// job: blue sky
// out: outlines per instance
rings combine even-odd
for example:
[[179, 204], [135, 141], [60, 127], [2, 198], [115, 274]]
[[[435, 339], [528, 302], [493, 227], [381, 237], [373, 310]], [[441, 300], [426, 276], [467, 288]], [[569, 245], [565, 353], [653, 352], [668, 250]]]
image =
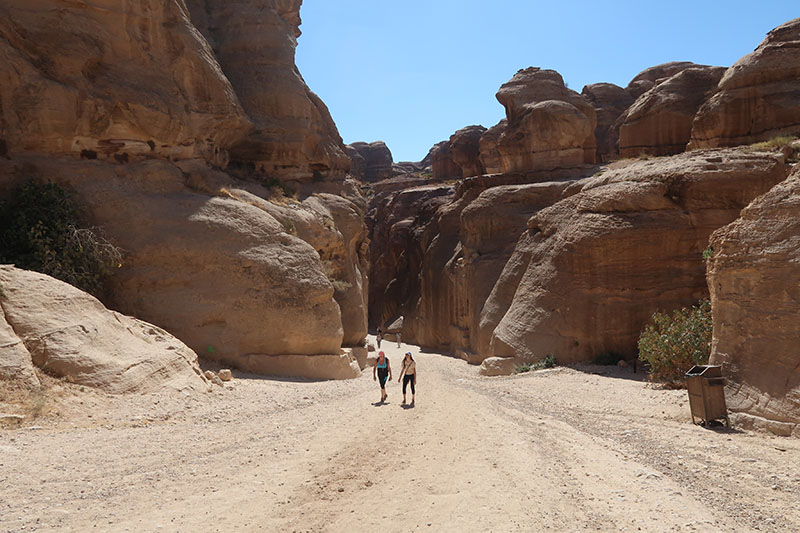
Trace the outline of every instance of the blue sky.
[[492, 126], [503, 117], [503, 110], [493, 95], [518, 69], [535, 66], [558, 70], [571, 88], [580, 92], [585, 84], [608, 81], [623, 86], [643, 68], [674, 60], [728, 66], [757, 47], [769, 30], [800, 15], [797, 0], [738, 1], [678, 0], [667, 2], [626, 1], [608, 2], [591, 1], [455, 0], [303, 0], [302, 23], [296, 62], [308, 85], [326, 102], [345, 142], [385, 140], [396, 160], [421, 160], [433, 144], [450, 136], [456, 130], [471, 123]]

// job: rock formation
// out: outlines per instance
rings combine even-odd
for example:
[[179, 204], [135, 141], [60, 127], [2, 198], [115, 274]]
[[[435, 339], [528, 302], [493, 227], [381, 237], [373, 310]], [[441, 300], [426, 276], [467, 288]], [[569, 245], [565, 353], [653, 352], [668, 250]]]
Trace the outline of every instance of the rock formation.
[[619, 130], [612, 128], [619, 118], [631, 105], [634, 101], [634, 97], [625, 89], [610, 83], [596, 83], [584, 87], [581, 94], [588, 99], [595, 109], [597, 120], [595, 134], [597, 145], [597, 162], [607, 162], [615, 158], [620, 153], [617, 146]]
[[253, 128], [206, 40], [195, 31], [182, 0], [78, 3], [61, 0], [43, 0], [39, 2], [4, 2], [0, 9], [0, 75], [4, 80], [0, 88], [0, 136], [9, 154], [32, 152], [103, 159], [143, 157], [181, 158], [202, 157], [224, 166], [228, 150]]
[[619, 119], [619, 152], [622, 157], [635, 157], [642, 154], [657, 155], [670, 155], [684, 152], [691, 136], [692, 123], [699, 108], [716, 88], [725, 71], [724, 67], [691, 66], [668, 78], [660, 81], [651, 89], [638, 98]]
[[[481, 156], [488, 169], [494, 161], [494, 150], [499, 153], [504, 172], [520, 172], [573, 167], [595, 162], [596, 148], [595, 136], [596, 118], [595, 110], [585, 98], [566, 87], [560, 74], [552, 70], [544, 70], [532, 67], [520, 71], [508, 82], [501, 87], [496, 96], [506, 111], [506, 126], [497, 139], [496, 149], [490, 142], [480, 143], [487, 154]], [[496, 129], [491, 136], [497, 135]]]
[[800, 135], [800, 18], [788, 22], [772, 30], [754, 52], [744, 57], [727, 70], [718, 87], [718, 91], [702, 106], [694, 122], [690, 148], [732, 146], [764, 141], [779, 135]]
[[371, 182], [378, 181], [389, 178], [394, 174], [393, 167], [393, 160], [391, 152], [383, 141], [376, 141], [371, 143], [357, 142], [346, 146], [351, 162], [350, 175], [361, 181]]
[[484, 169], [487, 174], [496, 174], [503, 173], [504, 169], [502, 159], [498, 147], [499, 138], [505, 130], [507, 126], [507, 119], [502, 119], [498, 124], [488, 129], [481, 137], [479, 143], [480, 159]]
[[[33, 364], [51, 374], [67, 378], [74, 383], [97, 387], [112, 393], [146, 392], [161, 390], [165, 387], [182, 390], [205, 390], [207, 386], [197, 362], [197, 355], [180, 341], [162, 329], [142, 321], [108, 310], [95, 298], [67, 284], [44, 275], [7, 266], [0, 266], [0, 285], [4, 289], [0, 301], [0, 334], [5, 339], [0, 346], [0, 378], [20, 379], [33, 385], [38, 381], [33, 371]], [[19, 356], [21, 375], [10, 375], [5, 371], [11, 349]]]
[[72, 190], [90, 224], [102, 226], [110, 240], [126, 251], [124, 264], [111, 281], [111, 302], [117, 308], [169, 330], [202, 355], [256, 372], [325, 377], [351, 377], [359, 373], [348, 347], [361, 347], [366, 333], [367, 243], [363, 220], [366, 205], [355, 183], [343, 179], [351, 163], [325, 105], [308, 89], [294, 64], [300, 0], [226, 1], [215, 0], [110, 1], [100, 6], [56, 0], [43, 0], [32, 7], [20, 1], [0, 8], [0, 71], [6, 80], [0, 87], [0, 139], [5, 148], [0, 163], [0, 193], [28, 177], [55, 182]]
[[[711, 293], [714, 325], [711, 364], [722, 364], [729, 382], [726, 392], [728, 406], [732, 411], [757, 417], [756, 422], [779, 434], [800, 434], [800, 329], [800, 284], [800, 170], [795, 169], [790, 177], [756, 200], [745, 209], [738, 220], [714, 233], [710, 242], [713, 252], [708, 267], [708, 285]], [[749, 422], [746, 416], [735, 421], [740, 425]]]
[[437, 144], [430, 152], [432, 160], [433, 179], [456, 179], [481, 175], [486, 171], [480, 158], [480, 150], [479, 145], [481, 137], [486, 130], [483, 126], [473, 125], [458, 130], [448, 140]]
[[561, 362], [583, 361], [608, 352], [627, 357], [635, 356], [637, 337], [655, 310], [667, 311], [694, 303], [707, 293], [702, 255], [712, 231], [734, 220], [748, 202], [785, 178], [786, 172], [782, 156], [740, 151], [694, 152], [657, 160], [629, 162], [585, 181], [579, 193], [540, 211], [529, 220], [527, 228], [488, 299], [481, 317], [482, 335], [491, 335], [489, 356], [516, 357], [534, 361], [553, 354]]
[[438, 180], [455, 179], [459, 179], [463, 177], [461, 168], [455, 163], [449, 141], [443, 141], [434, 145], [429, 152], [433, 177]]
[[654, 87], [658, 83], [679, 73], [686, 69], [699, 66], [691, 62], [683, 61], [674, 61], [647, 68], [635, 76], [629, 83], [625, 90], [635, 99]]
[[300, 35], [300, 0], [187, 0], [193, 20], [212, 46], [224, 74], [230, 81], [245, 112], [255, 125], [256, 130], [231, 148], [231, 157], [273, 177], [289, 180], [305, 181], [343, 177], [351, 165], [340, 136], [325, 104], [308, 88], [294, 63], [296, 40]]

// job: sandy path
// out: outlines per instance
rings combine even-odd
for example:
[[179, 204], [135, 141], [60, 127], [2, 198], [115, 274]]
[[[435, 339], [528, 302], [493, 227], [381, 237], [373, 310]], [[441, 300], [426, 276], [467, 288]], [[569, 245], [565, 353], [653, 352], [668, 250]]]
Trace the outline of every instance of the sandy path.
[[[373, 405], [379, 394], [370, 372], [355, 381], [310, 383], [239, 378], [226, 390], [196, 397], [145, 396], [121, 399], [86, 393], [65, 396], [62, 417], [41, 423], [43, 430], [0, 430], [0, 531], [701, 531], [800, 531], [800, 441], [742, 432], [716, 432], [690, 426], [683, 391], [653, 390], [641, 382], [566, 369], [502, 378], [483, 378], [460, 360], [419, 353], [419, 389], [415, 408], [403, 409], [396, 372], [386, 405]], [[66, 408], [80, 398], [95, 413], [91, 419]], [[401, 350], [389, 343], [387, 352], [398, 368]]]

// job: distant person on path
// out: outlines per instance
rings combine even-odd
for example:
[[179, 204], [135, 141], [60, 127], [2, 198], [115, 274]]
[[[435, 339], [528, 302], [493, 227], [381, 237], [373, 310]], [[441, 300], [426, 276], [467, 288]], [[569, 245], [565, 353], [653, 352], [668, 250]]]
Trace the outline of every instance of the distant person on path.
[[377, 331], [376, 340], [378, 349], [380, 349], [383, 336], [382, 329], [378, 326]]
[[380, 402], [385, 402], [387, 395], [385, 388], [387, 380], [392, 380], [392, 373], [389, 360], [383, 351], [380, 351], [373, 368], [373, 379], [375, 380], [379, 379], [381, 390], [381, 398]]
[[402, 378], [403, 388], [403, 404], [406, 404], [406, 396], [407, 386], [410, 382], [412, 395], [411, 404], [413, 405], [415, 401], [416, 366], [416, 364], [411, 353], [412, 352], [406, 352], [402, 365], [401, 374], [398, 380], [399, 383]]
[[397, 347], [400, 348], [401, 346], [401, 334], [399, 331], [396, 336], [397, 340]]

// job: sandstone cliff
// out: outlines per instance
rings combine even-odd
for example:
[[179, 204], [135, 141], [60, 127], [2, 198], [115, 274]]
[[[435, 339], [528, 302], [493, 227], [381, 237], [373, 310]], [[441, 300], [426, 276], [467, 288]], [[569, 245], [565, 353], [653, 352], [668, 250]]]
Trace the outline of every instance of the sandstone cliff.
[[371, 182], [378, 181], [389, 178], [394, 174], [393, 167], [393, 158], [390, 150], [383, 141], [377, 141], [370, 143], [358, 142], [347, 145], [346, 149], [351, 161], [350, 173], [352, 177], [361, 181]]
[[0, 8], [0, 70], [8, 81], [0, 87], [0, 135], [5, 157], [0, 163], [0, 193], [25, 178], [53, 181], [73, 191], [89, 223], [103, 227], [110, 239], [127, 252], [123, 266], [110, 282], [114, 307], [167, 329], [203, 355], [258, 372], [319, 377], [352, 377], [359, 372], [347, 347], [360, 347], [366, 334], [367, 255], [364, 200], [355, 184], [342, 180], [351, 163], [325, 105], [308, 89], [293, 63], [299, 22], [300, 0], [235, 1], [188, 0], [76, 3], [63, 0], [43, 0], [33, 3], [7, 3]]
[[728, 69], [719, 84], [718, 90], [700, 109], [694, 121], [690, 148], [732, 146], [768, 140], [779, 135], [800, 135], [800, 18], [788, 22], [772, 30], [754, 52], [744, 57]]
[[800, 284], [800, 169], [795, 169], [791, 176], [748, 206], [737, 221], [714, 232], [710, 241], [713, 251], [708, 270], [708, 282], [712, 300], [714, 325], [711, 363], [722, 364], [729, 379], [726, 392], [729, 409], [757, 417], [753, 422], [740, 416], [736, 423], [745, 424], [754, 422], [780, 434], [800, 434], [800, 332]]
[[587, 360], [607, 352], [633, 358], [638, 336], [654, 310], [669, 310], [690, 304], [707, 293], [702, 255], [712, 231], [736, 219], [740, 210], [752, 200], [786, 177], [782, 156], [744, 152], [696, 152], [650, 161], [629, 162], [587, 180], [579, 193], [534, 215], [487, 301], [480, 326], [491, 338], [491, 350], [485, 355], [538, 359], [553, 354], [562, 362]]
[[725, 72], [725, 68], [694, 65], [684, 69], [673, 76], [659, 82], [651, 89], [638, 98], [619, 119], [619, 153], [621, 157], [635, 157], [641, 154], [658, 155], [671, 155], [685, 151], [691, 136], [692, 124], [698, 109], [716, 89], [717, 85]]
[[587, 99], [566, 87], [559, 73], [532, 67], [518, 71], [512, 79], [501, 87], [496, 96], [506, 111], [506, 123], [498, 137], [496, 129], [491, 135], [497, 138], [496, 147], [484, 142], [481, 149], [488, 153], [481, 157], [487, 167], [493, 163], [497, 151], [504, 172], [523, 172], [549, 169], [573, 167], [595, 162], [596, 143], [595, 138], [596, 112]]

